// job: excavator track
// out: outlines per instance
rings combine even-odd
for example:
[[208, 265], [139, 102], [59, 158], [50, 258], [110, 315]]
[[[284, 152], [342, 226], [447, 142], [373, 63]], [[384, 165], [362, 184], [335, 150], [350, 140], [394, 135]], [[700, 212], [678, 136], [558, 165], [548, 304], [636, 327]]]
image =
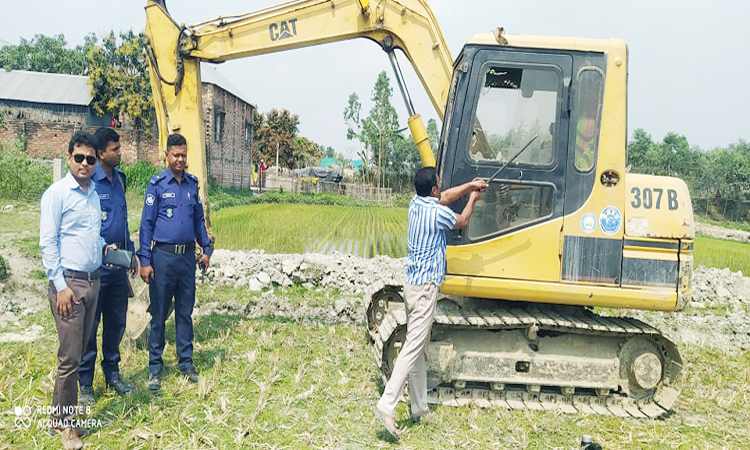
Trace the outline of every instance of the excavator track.
[[[641, 418], [656, 418], [668, 415], [680, 392], [682, 362], [675, 345], [654, 328], [636, 319], [600, 316], [585, 308], [578, 307], [483, 300], [443, 298], [438, 302], [428, 354], [428, 394], [430, 403], [458, 406], [501, 407], [509, 409], [528, 409]], [[388, 379], [406, 332], [406, 314], [398, 286], [375, 285], [365, 295], [365, 308], [369, 335], [372, 339], [375, 358], [384, 380]]]

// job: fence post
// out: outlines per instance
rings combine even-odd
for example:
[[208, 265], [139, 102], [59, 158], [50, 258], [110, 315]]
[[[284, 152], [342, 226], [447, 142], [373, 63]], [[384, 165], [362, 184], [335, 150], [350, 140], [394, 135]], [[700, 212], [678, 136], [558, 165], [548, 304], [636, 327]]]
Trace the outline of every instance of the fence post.
[[55, 182], [59, 181], [62, 177], [63, 166], [62, 162], [62, 158], [54, 158], [53, 161], [53, 181]]

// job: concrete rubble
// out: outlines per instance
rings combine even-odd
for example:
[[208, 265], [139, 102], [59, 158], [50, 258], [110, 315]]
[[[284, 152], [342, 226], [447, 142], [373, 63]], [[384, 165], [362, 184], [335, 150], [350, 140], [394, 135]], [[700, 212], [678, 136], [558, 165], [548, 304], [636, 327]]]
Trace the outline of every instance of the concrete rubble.
[[[238, 297], [229, 302], [205, 301], [196, 303], [195, 315], [226, 314], [239, 314], [250, 318], [275, 317], [302, 323], [330, 323], [363, 324], [362, 295], [367, 287], [378, 282], [396, 285], [404, 284], [405, 258], [395, 259], [383, 256], [367, 259], [344, 254], [268, 254], [261, 250], [245, 251], [220, 250], [215, 251], [209, 268], [203, 277], [197, 272], [198, 283], [208, 286], [223, 286], [238, 288]], [[688, 309], [681, 312], [664, 312], [625, 310], [611, 310], [612, 315], [627, 315], [638, 318], [658, 328], [675, 341], [692, 345], [707, 345], [721, 349], [747, 351], [750, 347], [750, 279], [741, 273], [723, 269], [697, 267], [693, 274], [693, 297]], [[0, 284], [0, 328], [10, 325], [18, 325], [21, 317], [49, 307], [41, 284], [21, 290], [11, 288], [7, 281]], [[317, 291], [330, 300], [321, 305], [309, 304], [307, 300], [292, 299], [281, 290], [271, 288], [294, 286]], [[242, 299], [242, 292], [259, 293]]]
[[[368, 259], [342, 254], [327, 255], [313, 254], [270, 254], [257, 250], [248, 252], [217, 250], [203, 282], [245, 288], [251, 291], [261, 291], [269, 287], [300, 285], [310, 289], [338, 292], [340, 297], [333, 307], [293, 306], [288, 300], [277, 296], [270, 290], [263, 293], [259, 299], [234, 305], [211, 303], [200, 305], [201, 315], [219, 312], [240, 313], [250, 317], [276, 316], [300, 322], [319, 321], [331, 323], [364, 323], [361, 296], [365, 288], [374, 282], [381, 281], [387, 284], [402, 284], [405, 270], [405, 258], [394, 259], [383, 256]], [[660, 329], [672, 339], [687, 344], [708, 345], [727, 350], [750, 350], [750, 279], [739, 272], [732, 272], [728, 269], [705, 268], [701, 266], [695, 269], [693, 275], [693, 297], [688, 309], [680, 312], [664, 312], [625, 310], [621, 311], [613, 310], [613, 314], [623, 314], [638, 318]]]

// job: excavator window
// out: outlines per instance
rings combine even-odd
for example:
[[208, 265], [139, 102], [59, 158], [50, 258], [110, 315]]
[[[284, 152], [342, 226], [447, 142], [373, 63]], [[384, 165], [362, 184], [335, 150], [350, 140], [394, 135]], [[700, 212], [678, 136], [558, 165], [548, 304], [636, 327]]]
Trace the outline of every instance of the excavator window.
[[552, 212], [552, 205], [553, 187], [548, 185], [533, 185], [494, 180], [481, 198], [474, 204], [474, 211], [467, 232], [468, 238], [473, 241], [488, 238], [494, 235], [513, 230], [542, 218], [550, 216]]
[[[539, 65], [516, 67], [490, 63], [482, 69], [468, 159], [480, 166], [500, 166], [518, 154], [510, 166], [524, 170], [536, 168], [541, 169], [552, 167], [555, 162], [555, 126], [562, 96], [562, 75], [557, 67]], [[519, 228], [525, 225], [551, 216], [554, 192], [553, 186], [549, 183], [543, 183], [503, 179], [501, 175], [492, 181], [483, 198], [477, 201], [467, 232], [470, 241], [481, 240]]]
[[573, 107], [575, 112], [575, 120], [571, 123], [575, 130], [575, 168], [583, 173], [591, 170], [594, 166], [597, 150], [601, 116], [603, 85], [604, 87], [604, 76], [600, 68], [593, 67], [584, 67], [578, 72], [577, 81], [577, 90]]
[[475, 162], [495, 161], [503, 162], [512, 157], [534, 137], [539, 136], [513, 163], [537, 165], [547, 166], [553, 163], [554, 155], [553, 135], [555, 119], [558, 109], [558, 91], [562, 85], [559, 72], [544, 68], [522, 68], [495, 66], [488, 66], [485, 72], [479, 95], [471, 143], [469, 150], [470, 158]]

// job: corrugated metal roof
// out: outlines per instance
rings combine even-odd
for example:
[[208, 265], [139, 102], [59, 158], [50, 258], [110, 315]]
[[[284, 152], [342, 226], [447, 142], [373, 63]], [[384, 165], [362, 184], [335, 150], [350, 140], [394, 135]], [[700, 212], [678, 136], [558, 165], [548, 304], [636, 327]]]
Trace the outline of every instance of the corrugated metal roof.
[[[0, 99], [53, 104], [66, 104], [88, 106], [93, 98], [87, 76], [83, 76], [35, 72], [18, 70], [6, 71], [0, 68]], [[254, 106], [246, 97], [217, 71], [212, 67], [204, 63], [201, 67], [201, 82], [216, 85], [245, 102]]]
[[257, 109], [257, 106], [252, 103], [236, 88], [214, 68], [210, 65], [206, 63], [201, 63], [201, 82], [204, 83], [212, 84], [221, 88]]
[[93, 98], [87, 76], [68, 75], [17, 70], [7, 71], [0, 69], [0, 99], [53, 104], [62, 104], [88, 106]]

